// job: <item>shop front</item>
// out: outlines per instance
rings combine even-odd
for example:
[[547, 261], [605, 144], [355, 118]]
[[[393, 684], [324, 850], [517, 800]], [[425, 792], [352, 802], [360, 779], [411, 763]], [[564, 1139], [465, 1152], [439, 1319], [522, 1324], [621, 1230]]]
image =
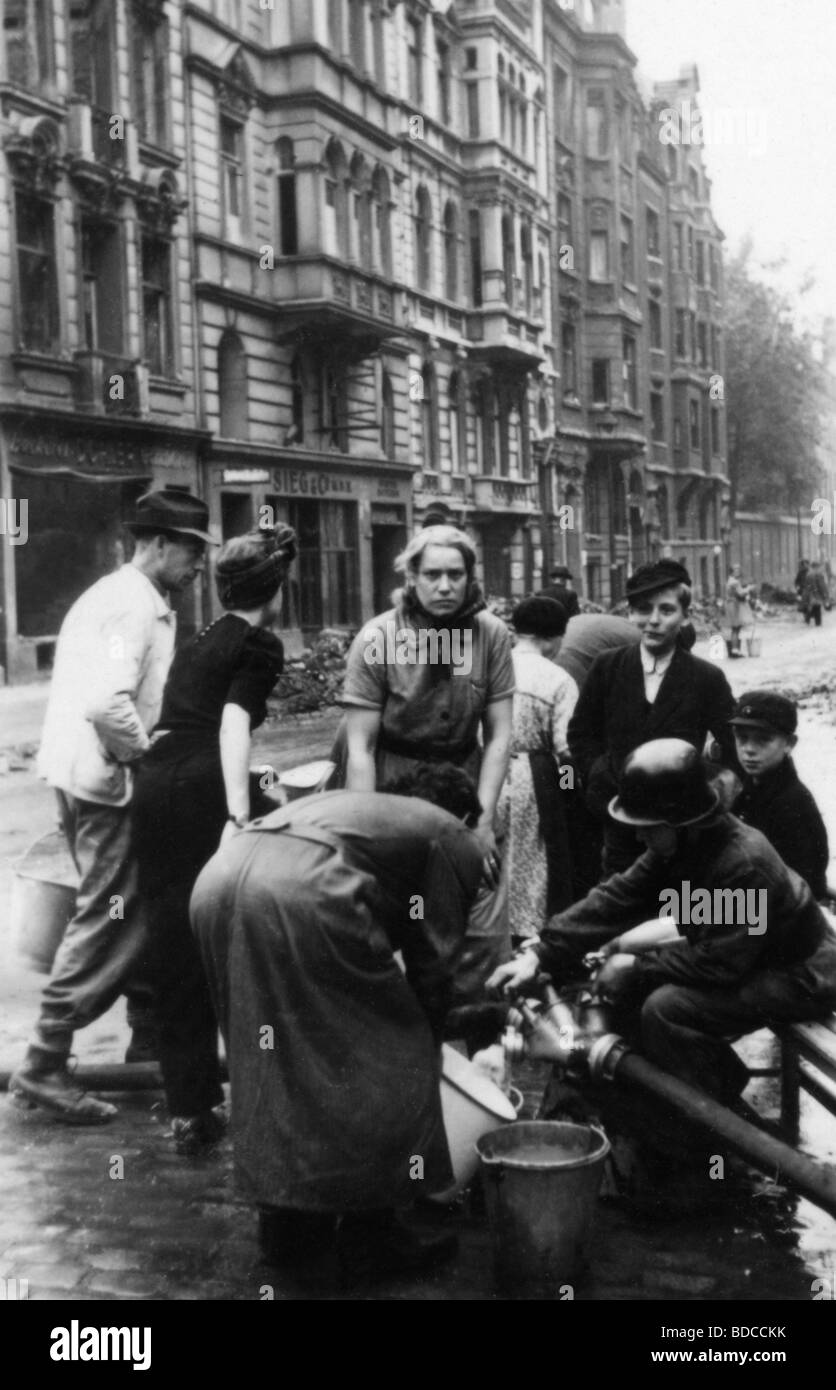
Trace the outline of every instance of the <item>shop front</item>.
[[411, 470], [387, 468], [385, 472], [349, 465], [303, 465], [296, 463], [228, 459], [210, 464], [209, 503], [212, 518], [225, 540], [254, 526], [286, 522], [297, 532], [299, 552], [284, 588], [284, 605], [280, 626], [285, 647], [291, 655], [312, 641], [323, 628], [355, 632], [362, 622], [385, 606], [397, 581], [392, 568], [393, 560], [406, 543], [411, 523]]
[[[96, 580], [131, 558], [132, 542], [123, 525], [137, 497], [150, 487], [174, 486], [194, 490], [197, 484], [197, 451], [194, 441], [173, 446], [127, 430], [99, 429], [53, 420], [6, 417], [0, 426], [2, 449], [2, 495], [10, 516], [25, 522], [16, 536], [7, 533], [2, 538], [1, 659], [5, 679], [14, 684], [35, 679], [51, 670], [56, 639], [65, 615], [76, 598]], [[201, 595], [184, 595], [178, 606], [180, 636], [188, 636], [200, 621]]]

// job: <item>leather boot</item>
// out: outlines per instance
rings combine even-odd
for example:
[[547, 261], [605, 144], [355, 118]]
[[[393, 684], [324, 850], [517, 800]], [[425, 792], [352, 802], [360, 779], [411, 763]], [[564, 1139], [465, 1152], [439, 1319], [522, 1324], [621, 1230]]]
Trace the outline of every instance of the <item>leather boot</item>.
[[408, 1225], [399, 1214], [390, 1209], [344, 1214], [337, 1236], [337, 1247], [341, 1278], [345, 1287], [360, 1282], [371, 1282], [395, 1275], [418, 1274], [454, 1257], [458, 1249], [458, 1238], [451, 1232], [422, 1232]]
[[115, 1106], [86, 1093], [69, 1071], [66, 1057], [31, 1046], [22, 1065], [11, 1077], [8, 1085], [9, 1093], [20, 1102], [38, 1105], [59, 1121], [68, 1124], [89, 1125], [106, 1123], [119, 1112]]

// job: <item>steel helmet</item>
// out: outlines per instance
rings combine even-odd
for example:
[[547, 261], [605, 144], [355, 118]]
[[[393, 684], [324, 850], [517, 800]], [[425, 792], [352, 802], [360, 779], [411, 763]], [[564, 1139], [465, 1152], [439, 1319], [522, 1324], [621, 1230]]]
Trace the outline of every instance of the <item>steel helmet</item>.
[[618, 821], [633, 826], [668, 825], [674, 827], [690, 825], [705, 818], [715, 811], [719, 803], [718, 794], [709, 785], [699, 752], [693, 745], [682, 739], [668, 738], [650, 741], [636, 748], [626, 759], [620, 781], [620, 794], [609, 803], [609, 814]]

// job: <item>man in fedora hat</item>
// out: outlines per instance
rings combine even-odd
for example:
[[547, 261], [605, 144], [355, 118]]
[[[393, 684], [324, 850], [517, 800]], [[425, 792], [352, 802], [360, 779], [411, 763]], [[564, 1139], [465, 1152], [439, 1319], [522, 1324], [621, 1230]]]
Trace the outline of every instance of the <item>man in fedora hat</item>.
[[540, 591], [540, 596], [550, 597], [560, 602], [564, 608], [569, 619], [580, 613], [578, 596], [573, 587], [573, 577], [568, 567], [564, 565], [554, 565], [550, 571], [550, 583]]
[[[766, 1026], [826, 1017], [836, 1003], [836, 935], [803, 878], [787, 867], [763, 835], [721, 808], [718, 796], [709, 783], [697, 749], [683, 739], [652, 739], [628, 755], [610, 816], [635, 829], [645, 843], [645, 852], [627, 871], [596, 887], [586, 898], [551, 919], [529, 949], [496, 970], [487, 987], [512, 992], [520, 990], [543, 969], [559, 984], [582, 975], [582, 957], [605, 946], [608, 955], [595, 987], [619, 1009], [618, 1029], [636, 1036], [643, 1053], [661, 1067], [727, 1104], [737, 1105], [749, 1074], [729, 1042]], [[650, 919], [668, 919], [657, 927]]]
[[690, 576], [684, 567], [670, 558], [639, 567], [627, 580], [626, 593], [630, 619], [642, 636], [639, 644], [607, 651], [595, 660], [584, 683], [568, 730], [569, 746], [590, 809], [604, 824], [603, 875], [624, 871], [642, 850], [631, 827], [616, 824], [605, 816], [627, 755], [643, 742], [662, 737], [683, 738], [702, 753], [709, 731], [719, 744], [724, 764], [737, 768], [734, 742], [728, 723], [734, 709], [734, 698], [725, 676], [717, 666], [693, 656], [680, 642], [680, 633], [687, 620], [691, 598]]
[[122, 992], [129, 992], [129, 1017], [136, 1031], [126, 1060], [141, 1060], [140, 1045], [149, 1040], [150, 992], [131, 980], [138, 975], [145, 944], [145, 925], [137, 896], [136, 867], [130, 844], [131, 767], [150, 745], [149, 732], [158, 721], [164, 684], [173, 653], [176, 621], [168, 596], [188, 588], [202, 570], [206, 545], [215, 543], [209, 534], [207, 504], [187, 492], [160, 490], [141, 495], [127, 524], [137, 543], [132, 560], [94, 583], [71, 607], [61, 627], [38, 761], [39, 773], [55, 788], [59, 814], [80, 878], [76, 909], [57, 951], [50, 978], [42, 994], [40, 1014], [24, 1062], [10, 1080], [9, 1089], [24, 1104], [34, 1102], [67, 1123], [102, 1123], [116, 1113], [115, 1107], [84, 1093], [67, 1069], [75, 1031], [100, 1018]]

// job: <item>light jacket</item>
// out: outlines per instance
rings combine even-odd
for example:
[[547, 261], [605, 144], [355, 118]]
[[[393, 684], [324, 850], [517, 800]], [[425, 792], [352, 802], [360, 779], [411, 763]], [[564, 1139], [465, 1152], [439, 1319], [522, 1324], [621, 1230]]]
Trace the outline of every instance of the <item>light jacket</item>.
[[38, 759], [38, 772], [52, 785], [76, 797], [104, 805], [125, 806], [131, 798], [132, 778], [129, 765], [149, 747], [149, 733], [159, 718], [164, 684], [174, 651], [176, 616], [163, 596], [138, 568], [129, 563], [93, 584], [70, 608], [58, 637], [54, 670]]

